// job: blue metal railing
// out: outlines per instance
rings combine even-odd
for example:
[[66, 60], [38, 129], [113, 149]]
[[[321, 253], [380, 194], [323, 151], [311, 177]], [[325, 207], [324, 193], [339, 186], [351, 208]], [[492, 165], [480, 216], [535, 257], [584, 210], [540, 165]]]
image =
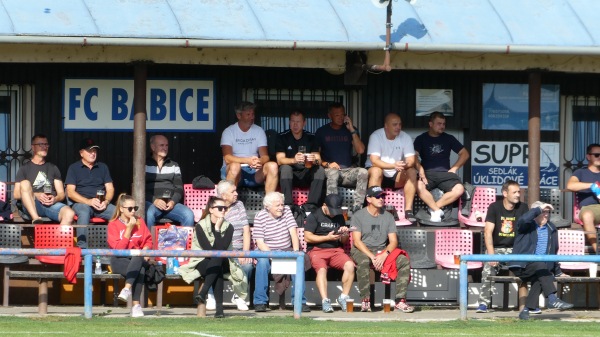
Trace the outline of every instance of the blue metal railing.
[[[116, 256], [127, 257], [138, 256], [161, 257], [214, 257], [237, 258], [265, 258], [296, 259], [296, 274], [294, 286], [294, 318], [300, 318], [302, 310], [303, 286], [305, 281], [304, 266], [305, 253], [301, 252], [291, 252], [271, 251], [267, 252], [259, 251], [215, 251], [193, 250], [121, 250], [99, 249], [82, 249], [82, 253], [84, 264], [84, 314], [86, 318], [92, 318], [92, 292], [93, 288], [92, 284], [93, 256]], [[66, 249], [22, 249], [0, 248], [0, 255], [25, 255], [29, 256], [42, 255], [58, 256], [66, 254]]]
[[558, 261], [563, 262], [587, 262], [600, 263], [600, 255], [519, 255], [515, 254], [501, 255], [494, 255], [483, 254], [479, 255], [461, 255], [460, 258], [459, 281], [459, 294], [460, 316], [462, 320], [467, 320], [468, 292], [468, 274], [467, 263], [468, 261], [491, 262], [509, 262], [513, 261], [528, 262], [554, 262]]

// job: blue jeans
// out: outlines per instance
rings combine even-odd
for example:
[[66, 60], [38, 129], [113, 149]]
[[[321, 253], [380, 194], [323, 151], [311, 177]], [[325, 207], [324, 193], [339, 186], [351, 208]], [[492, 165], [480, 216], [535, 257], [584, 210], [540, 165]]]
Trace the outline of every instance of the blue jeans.
[[[81, 203], [75, 203], [71, 206], [77, 216], [77, 225], [90, 225], [90, 217], [96, 217], [101, 218], [105, 220], [110, 220], [112, 216], [115, 212], [116, 207], [112, 204], [108, 204], [105, 210], [99, 211], [85, 204]], [[80, 248], [87, 248], [87, 238], [86, 240], [87, 232], [87, 227], [79, 227], [76, 229], [77, 237], [77, 243]]]
[[[254, 293], [253, 300], [254, 305], [261, 304], [268, 304], [269, 300], [269, 275], [271, 268], [270, 258], [258, 258], [257, 261], [255, 273], [255, 289]], [[295, 292], [294, 291], [295, 275], [291, 275], [292, 280], [291, 293], [291, 298], [293, 304]], [[305, 286], [303, 283], [302, 288], [302, 304], [306, 304], [305, 291]]]
[[[41, 217], [45, 217], [49, 218], [53, 221], [59, 222], [59, 213], [62, 208], [68, 206], [60, 202], [57, 202], [50, 206], [46, 206], [42, 204], [35, 198], [35, 204], [37, 213]], [[30, 221], [32, 216], [28, 213], [26, 208], [22, 206], [22, 211]]]
[[170, 211], [162, 211], [157, 208], [150, 202], [146, 202], [146, 221], [147, 225], [151, 232], [153, 227], [157, 220], [161, 219], [164, 217], [179, 223], [183, 226], [194, 226], [194, 215], [193, 211], [183, 204], [177, 203], [174, 208]]

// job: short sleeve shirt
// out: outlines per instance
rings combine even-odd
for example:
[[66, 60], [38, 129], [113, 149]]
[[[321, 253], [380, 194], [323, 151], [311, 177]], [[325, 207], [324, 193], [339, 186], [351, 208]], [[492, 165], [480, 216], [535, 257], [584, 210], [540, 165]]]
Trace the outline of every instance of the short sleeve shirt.
[[103, 162], [98, 162], [93, 165], [91, 169], [86, 166], [80, 161], [78, 161], [69, 166], [65, 180], [65, 185], [75, 185], [75, 191], [79, 194], [86, 198], [94, 198], [97, 190], [104, 189], [106, 183], [110, 183], [113, 181], [110, 175], [108, 167]]
[[453, 136], [444, 132], [439, 137], [433, 137], [428, 134], [428, 132], [426, 132], [416, 137], [414, 144], [415, 151], [419, 153], [421, 164], [426, 171], [434, 171], [447, 172], [450, 168], [450, 157], [451, 151], [458, 153], [465, 147]]
[[[258, 149], [261, 147], [266, 147], [268, 146], [266, 134], [262, 128], [253, 124], [247, 132], [240, 130], [238, 122], [226, 128], [223, 132], [220, 143], [221, 146], [226, 145], [231, 146], [234, 156], [242, 158], [246, 158], [254, 156], [258, 156]], [[225, 166], [225, 162], [223, 160], [223, 166]]]
[[516, 223], [519, 218], [529, 210], [525, 203], [519, 202], [513, 210], [506, 210], [501, 199], [491, 204], [488, 208], [485, 221], [490, 222], [495, 224], [493, 232], [493, 242], [494, 248], [512, 248], [516, 234]]
[[285, 153], [286, 158], [293, 158], [298, 152], [298, 146], [305, 146], [307, 152], [318, 152], [319, 148], [316, 142], [316, 138], [312, 133], [305, 131], [302, 132], [302, 136], [300, 139], [296, 139], [290, 129], [278, 134], [277, 141], [275, 147], [277, 152], [281, 152]]
[[[573, 172], [573, 176], [577, 177], [580, 182], [590, 182], [590, 186], [592, 182], [600, 181], [600, 173], [594, 173], [587, 168], [582, 168], [577, 170]], [[598, 204], [598, 201], [593, 193], [589, 188], [587, 189], [576, 192], [579, 202], [580, 207]]]
[[246, 209], [241, 201], [237, 201], [231, 205], [229, 210], [225, 216], [225, 220], [231, 224], [233, 228], [232, 246], [234, 250], [243, 250], [243, 230], [245, 226], [249, 226], [249, 223], [247, 217]]
[[383, 250], [387, 246], [388, 234], [392, 233], [396, 233], [396, 228], [394, 218], [388, 211], [375, 217], [370, 214], [367, 210], [367, 208], [364, 208], [355, 213], [351, 220], [351, 227], [355, 228], [355, 231], [361, 232], [361, 241], [372, 251]]
[[53, 194], [56, 195], [56, 191], [54, 189], [54, 180], [62, 180], [59, 169], [54, 164], [46, 162], [40, 166], [30, 161], [25, 164], [26, 165], [21, 166], [16, 175], [16, 181], [19, 182], [27, 180], [31, 183], [34, 192], [43, 192], [44, 185], [48, 185], [52, 186]]
[[[414, 156], [415, 152], [413, 145], [412, 139], [409, 135], [402, 131], [401, 131], [399, 135], [392, 140], [388, 139], [385, 134], [385, 130], [381, 128], [372, 133], [369, 139], [367, 154], [367, 159], [365, 165], [366, 169], [374, 165], [373, 164], [370, 159], [370, 155], [378, 155], [383, 162], [392, 164], [397, 161], [404, 160], [408, 157]], [[396, 170], [392, 169], [384, 169], [384, 175], [389, 178], [393, 177], [396, 173]]]
[[[319, 236], [325, 236], [342, 226], [346, 226], [343, 215], [338, 215], [331, 218], [324, 214], [321, 208], [318, 208], [317, 210], [308, 215], [304, 229], [307, 231]], [[307, 251], [310, 251], [313, 247], [324, 248], [336, 248], [341, 247], [341, 242], [337, 240], [318, 243], [307, 243]]]
[[253, 229], [253, 239], [262, 239], [267, 246], [272, 250], [283, 250], [291, 248], [292, 244], [289, 229], [298, 227], [289, 206], [285, 206], [284, 211], [281, 217], [275, 219], [264, 209], [258, 212], [255, 217]]
[[342, 168], [346, 168], [351, 167], [353, 156], [352, 134], [346, 127], [342, 127], [339, 129], [333, 129], [329, 123], [321, 127], [316, 131], [315, 136], [319, 147], [322, 160], [329, 162], [335, 162]]

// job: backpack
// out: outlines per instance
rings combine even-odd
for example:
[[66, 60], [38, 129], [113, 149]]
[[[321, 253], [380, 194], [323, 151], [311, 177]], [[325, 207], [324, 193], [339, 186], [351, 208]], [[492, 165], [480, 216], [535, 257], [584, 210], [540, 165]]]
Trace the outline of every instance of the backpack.
[[10, 204], [0, 200], [0, 221], [7, 221], [11, 219], [12, 219], [12, 213], [11, 206]]
[[303, 229], [306, 223], [306, 217], [307, 217], [305, 209], [303, 207], [296, 205], [291, 205], [291, 210], [298, 227]]

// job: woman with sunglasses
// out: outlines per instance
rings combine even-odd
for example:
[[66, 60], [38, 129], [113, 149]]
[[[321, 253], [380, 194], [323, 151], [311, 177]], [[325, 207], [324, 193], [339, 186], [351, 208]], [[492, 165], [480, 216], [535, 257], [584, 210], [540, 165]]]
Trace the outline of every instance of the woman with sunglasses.
[[[233, 226], [228, 223], [224, 218], [228, 207], [223, 199], [215, 197], [211, 197], [208, 202], [202, 218], [195, 226], [195, 235], [193, 239], [192, 246], [192, 250], [232, 250]], [[189, 263], [180, 268], [179, 272], [184, 280], [189, 283], [200, 277], [204, 277], [204, 282], [202, 287], [193, 299], [199, 304], [205, 304], [209, 289], [213, 287], [216, 304], [215, 318], [223, 318], [223, 279], [224, 269], [228, 268], [228, 258], [218, 257], [192, 258]]]
[[[108, 225], [107, 234], [107, 238], [108, 244], [111, 249], [140, 249], [144, 250], [152, 248], [152, 237], [143, 219], [135, 216], [135, 212], [139, 209], [131, 195], [121, 194], [118, 198], [115, 212]], [[110, 264], [113, 273], [121, 274], [126, 280], [125, 286], [121, 291], [118, 297], [122, 301], [127, 301], [130, 296], [132, 296], [132, 305], [131, 317], [142, 317], [144, 314], [140, 305], [140, 297], [145, 277], [145, 273], [149, 265], [148, 261], [149, 257], [138, 256], [132, 257], [124, 257], [112, 256]]]

